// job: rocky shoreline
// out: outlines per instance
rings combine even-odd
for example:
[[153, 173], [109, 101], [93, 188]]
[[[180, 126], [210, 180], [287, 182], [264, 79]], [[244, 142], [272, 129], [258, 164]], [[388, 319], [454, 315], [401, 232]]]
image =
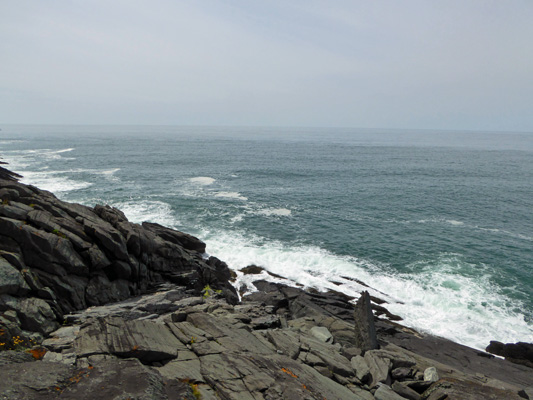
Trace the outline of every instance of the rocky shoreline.
[[153, 223], [133, 224], [119, 210], [106, 206], [89, 207], [60, 201], [52, 193], [18, 182], [19, 176], [0, 166], [0, 376], [0, 399], [98, 398], [103, 399], [412, 399], [533, 399], [532, 345], [491, 343], [488, 350], [511, 359], [515, 363], [401, 326], [382, 300], [363, 294], [355, 306], [352, 299], [338, 292], [319, 293], [261, 280], [261, 267], [249, 267], [243, 272], [257, 275], [254, 292], [241, 298], [231, 283], [233, 274], [226, 264], [214, 257], [204, 258], [205, 244], [192, 236]]

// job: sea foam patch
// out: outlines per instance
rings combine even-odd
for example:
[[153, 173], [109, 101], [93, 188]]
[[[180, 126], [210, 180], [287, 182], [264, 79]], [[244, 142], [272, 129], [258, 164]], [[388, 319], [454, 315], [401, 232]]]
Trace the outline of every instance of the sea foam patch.
[[216, 179], [209, 177], [202, 176], [198, 177], [194, 177], [189, 179], [189, 181], [195, 184], [206, 186], [213, 184], [216, 180]]
[[257, 212], [257, 214], [268, 216], [289, 216], [292, 214], [291, 210], [284, 208], [273, 208], [271, 209], [264, 209]]
[[220, 192], [215, 193], [215, 197], [219, 197], [223, 198], [239, 200], [245, 201], [249, 199], [237, 192], [230, 192], [222, 191]]
[[130, 222], [141, 223], [145, 221], [158, 223], [167, 226], [177, 224], [175, 216], [173, 215], [171, 206], [165, 202], [156, 200], [136, 199], [126, 201], [118, 202], [111, 204], [115, 207], [123, 211]]
[[84, 181], [75, 180], [63, 175], [63, 171], [46, 171], [42, 172], [28, 171], [24, 171], [21, 181], [22, 183], [31, 184], [56, 194], [60, 194], [70, 192], [87, 188], [93, 185], [92, 183]]

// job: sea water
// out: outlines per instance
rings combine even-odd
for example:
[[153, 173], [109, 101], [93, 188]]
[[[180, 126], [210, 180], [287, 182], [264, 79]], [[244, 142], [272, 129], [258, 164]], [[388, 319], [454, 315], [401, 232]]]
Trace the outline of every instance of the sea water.
[[[337, 129], [329, 128], [272, 128], [105, 126], [3, 126], [0, 135], [0, 154], [10, 169], [24, 176], [22, 181], [53, 192], [62, 199], [87, 205], [108, 204], [123, 210], [131, 222], [152, 221], [196, 235], [207, 243], [207, 252], [227, 262], [235, 271], [253, 263], [288, 279], [289, 283], [323, 290], [334, 289], [354, 296], [364, 288], [387, 301], [387, 309], [403, 318], [406, 325], [483, 350], [491, 340], [533, 342], [533, 134], [507, 133]], [[247, 285], [249, 277], [239, 273], [238, 285]]]

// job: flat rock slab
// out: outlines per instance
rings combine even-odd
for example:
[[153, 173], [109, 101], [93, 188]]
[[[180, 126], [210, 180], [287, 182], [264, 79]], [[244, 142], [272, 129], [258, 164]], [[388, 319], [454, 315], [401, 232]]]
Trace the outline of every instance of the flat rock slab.
[[108, 318], [94, 321], [86, 326], [82, 327], [74, 343], [74, 347], [78, 357], [84, 357], [96, 354], [112, 354], [124, 357], [132, 357], [147, 363], [177, 358], [178, 349], [185, 349], [184, 345], [173, 335], [167, 326], [147, 320], [141, 320], [125, 321], [120, 318]]
[[486, 400], [518, 400], [522, 399], [517, 392], [481, 385], [470, 381], [464, 381], [453, 379], [441, 379], [433, 385], [425, 392], [423, 393], [422, 397], [428, 400], [438, 400], [442, 399], [451, 400], [477, 400], [481, 399]]
[[76, 375], [76, 371], [73, 367], [58, 363], [42, 362], [24, 362], [13, 364], [0, 368], [0, 398], [4, 400], [18, 400], [49, 399], [56, 398], [61, 388], [68, 384], [70, 379]]
[[115, 359], [109, 359], [97, 363], [89, 370], [77, 376], [74, 382], [61, 391], [59, 399], [76, 400], [89, 398], [89, 396], [100, 399], [125, 399], [148, 400], [159, 399], [164, 400], [195, 399], [190, 386], [180, 381], [173, 381], [171, 386], [166, 383], [159, 373], [143, 365], [136, 359], [123, 360]]

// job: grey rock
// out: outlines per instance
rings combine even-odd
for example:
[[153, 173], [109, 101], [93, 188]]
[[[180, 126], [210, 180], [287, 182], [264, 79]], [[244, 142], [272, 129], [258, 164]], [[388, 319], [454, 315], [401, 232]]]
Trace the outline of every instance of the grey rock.
[[332, 343], [333, 341], [333, 337], [331, 333], [327, 328], [320, 326], [315, 326], [310, 329], [310, 334], [320, 341], [327, 343]]
[[60, 388], [64, 387], [64, 382], [68, 382], [71, 377], [75, 376], [75, 368], [66, 364], [51, 362], [40, 362], [27, 362], [11, 364], [8, 368], [0, 368], [0, 382], [9, 382], [9, 385], [0, 385], [0, 398], [8, 400], [32, 400], [38, 398], [55, 398], [57, 395], [56, 387]]
[[74, 342], [80, 330], [80, 326], [64, 326], [55, 331], [51, 333], [49, 338], [43, 341], [42, 345], [48, 349], [52, 351], [59, 352], [65, 349], [73, 348]]
[[35, 361], [34, 357], [29, 353], [11, 350], [5, 351], [0, 351], [0, 367], [6, 368], [3, 366], [11, 364], [30, 362]]
[[530, 387], [527, 387], [522, 390], [524, 395], [530, 400], [533, 400], [533, 386], [528, 386]]
[[393, 349], [388, 349], [374, 350], [372, 354], [377, 355], [382, 358], [388, 358], [392, 363], [392, 368], [411, 367], [415, 365], [416, 363], [415, 359], [410, 356], [402, 351], [401, 348], [398, 347]]
[[199, 252], [200, 253], [205, 253], [206, 246], [204, 242], [193, 236], [167, 228], [156, 223], [152, 223], [144, 222], [142, 225], [144, 228], [154, 233], [164, 239], [168, 241], [182, 246], [187, 249]]
[[380, 383], [390, 384], [391, 381], [389, 373], [392, 367], [392, 362], [387, 358], [381, 358], [379, 353], [376, 349], [365, 352], [364, 359], [369, 368], [372, 377], [372, 381], [369, 387], [376, 387]]
[[185, 380], [189, 380], [194, 383], [205, 382], [200, 370], [201, 368], [200, 361], [197, 357], [196, 359], [186, 360], [181, 360], [177, 359], [171, 361], [164, 366], [157, 369], [162, 376], [168, 379]]
[[363, 357], [358, 355], [352, 358], [351, 361], [352, 368], [354, 369], [356, 377], [359, 381], [363, 383], [367, 383], [369, 380], [371, 376], [370, 370], [368, 366]]
[[[307, 351], [312, 355], [320, 359], [327, 368], [334, 373], [344, 377], [351, 377], [355, 375], [350, 361], [340, 354], [339, 347], [319, 341], [314, 338], [303, 335], [300, 338], [301, 348]], [[311, 363], [320, 365], [321, 363], [313, 362]]]
[[189, 385], [185, 383], [175, 380], [165, 383], [164, 379], [158, 372], [143, 365], [137, 360], [133, 359], [124, 360], [108, 359], [95, 363], [80, 379], [78, 383], [66, 387], [61, 394], [61, 398], [72, 399], [87, 398], [87, 394], [96, 394], [99, 399], [135, 399], [139, 400], [168, 399], [181, 399], [194, 400], [195, 398]]
[[9, 218], [20, 220], [25, 220], [28, 212], [33, 210], [32, 208], [20, 203], [12, 202], [9, 204], [0, 204], [0, 215]]
[[405, 398], [401, 396], [392, 390], [389, 386], [381, 384], [379, 386], [374, 394], [375, 399], [378, 400], [405, 400]]
[[495, 387], [474, 382], [469, 379], [448, 379], [444, 378], [434, 383], [421, 397], [428, 400], [454, 399], [469, 400], [476, 400], [480, 399], [487, 400], [518, 400], [522, 399], [519, 395], [516, 390], [499, 387]]
[[429, 367], [425, 369], [424, 374], [424, 381], [431, 382], [435, 382], [439, 380], [439, 376], [437, 371], [435, 367]]
[[268, 329], [277, 328], [281, 327], [281, 324], [280, 319], [278, 315], [266, 315], [260, 317], [251, 319], [250, 324], [253, 330], [254, 329]]
[[284, 354], [292, 359], [296, 359], [298, 357], [300, 350], [300, 335], [294, 331], [286, 330], [270, 330], [266, 332], [266, 336], [268, 339], [281, 354]]
[[195, 354], [202, 356], [212, 354], [218, 354], [224, 352], [226, 349], [215, 341], [205, 341], [201, 342], [192, 343], [191, 346]]
[[136, 358], [146, 363], [176, 358], [178, 349], [184, 347], [165, 325], [159, 324], [148, 320], [141, 320], [125, 321], [121, 318], [112, 317], [94, 321], [81, 328], [75, 342], [75, 350], [78, 357], [84, 357], [95, 354], [114, 354], [121, 357], [131, 357]]
[[46, 301], [38, 298], [17, 298], [7, 295], [0, 295], [0, 309], [11, 310], [15, 310], [21, 323], [21, 328], [25, 330], [47, 334], [57, 329], [59, 325], [55, 319], [55, 315], [51, 308]]
[[0, 256], [0, 295], [4, 294], [23, 295], [29, 292], [30, 288], [23, 277], [17, 269], [8, 262], [5, 258]]
[[396, 381], [392, 384], [392, 388], [394, 392], [395, 392], [404, 398], [411, 400], [420, 400], [421, 397], [420, 394], [415, 391], [409, 387], [405, 384]]
[[413, 377], [413, 372], [411, 368], [404, 367], [400, 367], [398, 368], [394, 368], [391, 372], [391, 376], [393, 380], [405, 380]]
[[91, 268], [97, 270], [105, 268], [112, 264], [111, 262], [102, 250], [96, 245], [93, 245], [88, 248], [82, 253], [89, 261]]
[[354, 314], [355, 326], [355, 346], [362, 349], [363, 355], [366, 351], [371, 350], [378, 349], [379, 345], [377, 341], [373, 312], [372, 312], [370, 296], [368, 292], [363, 291], [355, 306]]

